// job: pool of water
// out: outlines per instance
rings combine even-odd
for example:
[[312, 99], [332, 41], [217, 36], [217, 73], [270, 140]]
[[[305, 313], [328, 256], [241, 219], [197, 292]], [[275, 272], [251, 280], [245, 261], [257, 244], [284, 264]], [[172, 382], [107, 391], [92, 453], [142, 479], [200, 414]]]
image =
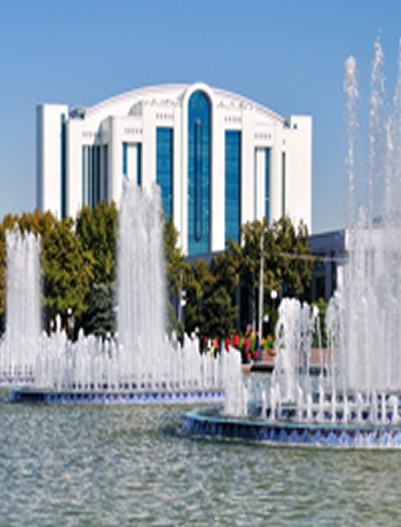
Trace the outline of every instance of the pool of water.
[[271, 447], [261, 444], [188, 437], [183, 429], [186, 406], [62, 406], [20, 405], [6, 403], [3, 391], [0, 408], [0, 526], [29, 526], [181, 526], [352, 525], [401, 525], [401, 452], [392, 452]]

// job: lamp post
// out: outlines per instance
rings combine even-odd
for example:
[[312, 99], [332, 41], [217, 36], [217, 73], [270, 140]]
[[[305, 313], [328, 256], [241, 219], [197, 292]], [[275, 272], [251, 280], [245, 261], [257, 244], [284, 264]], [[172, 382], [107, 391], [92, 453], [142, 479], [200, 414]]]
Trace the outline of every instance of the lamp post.
[[67, 310], [67, 335], [70, 339], [71, 338], [73, 337], [74, 327], [74, 322], [73, 311], [71, 307], [68, 307]]
[[261, 342], [262, 334], [263, 312], [263, 291], [264, 285], [263, 274], [264, 268], [263, 264], [264, 258], [264, 235], [263, 230], [261, 234], [260, 245], [260, 265], [259, 288], [259, 309], [258, 326], [259, 342]]
[[270, 294], [270, 295], [272, 302], [273, 310], [272, 308], [272, 313], [273, 331], [273, 338], [275, 335], [275, 318], [276, 320], [275, 313], [275, 300], [276, 300], [278, 295], [277, 291], [273, 289]]

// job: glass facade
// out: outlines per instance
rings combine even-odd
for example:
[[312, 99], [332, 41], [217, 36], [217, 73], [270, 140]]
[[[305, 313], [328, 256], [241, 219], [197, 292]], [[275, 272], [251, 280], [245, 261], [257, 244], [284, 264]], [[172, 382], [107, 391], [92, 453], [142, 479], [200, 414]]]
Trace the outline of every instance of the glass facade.
[[142, 145], [141, 143], [137, 143], [136, 148], [137, 146], [137, 185], [140, 186], [142, 185]]
[[[103, 197], [107, 196], [103, 194], [104, 190], [104, 182], [102, 183], [101, 176], [102, 172], [101, 167], [101, 149], [100, 145], [94, 145], [90, 146], [84, 145], [82, 148], [82, 204], [93, 207], [100, 202]], [[107, 171], [107, 162], [106, 164], [106, 169], [103, 169], [103, 172]]]
[[172, 195], [173, 173], [173, 129], [159, 127], [156, 131], [156, 182], [160, 187], [163, 206], [167, 219], [169, 219], [173, 212], [172, 208], [173, 204]]
[[240, 238], [240, 224], [241, 218], [240, 203], [241, 181], [241, 132], [237, 131], [226, 131], [225, 136], [225, 241], [232, 237], [234, 241], [239, 242]]
[[188, 104], [188, 254], [190, 255], [210, 252], [210, 168], [211, 116], [210, 101], [202, 91], [196, 91], [190, 96]]
[[102, 198], [106, 199], [107, 200], [109, 199], [108, 178], [108, 145], [103, 145], [103, 171], [102, 169], [103, 177], [103, 181]]
[[266, 148], [265, 151], [265, 216], [267, 220], [268, 226], [269, 224], [270, 212], [270, 148]]
[[128, 177], [128, 143], [124, 142], [123, 143], [123, 150], [122, 169], [123, 175], [126, 177]]
[[86, 205], [90, 204], [91, 199], [90, 198], [91, 184], [90, 186], [91, 163], [91, 157], [90, 153], [91, 147], [86, 145], [82, 147], [82, 204]]
[[100, 146], [96, 145], [92, 147], [93, 164], [92, 177], [92, 185], [93, 189], [91, 207], [93, 207], [101, 201], [101, 151]]

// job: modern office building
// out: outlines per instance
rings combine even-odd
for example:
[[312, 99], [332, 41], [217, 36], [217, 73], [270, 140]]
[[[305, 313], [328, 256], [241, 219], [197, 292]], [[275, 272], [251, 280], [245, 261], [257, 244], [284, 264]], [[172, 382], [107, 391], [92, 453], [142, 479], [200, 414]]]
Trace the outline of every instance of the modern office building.
[[285, 118], [244, 97], [200, 83], [190, 85], [164, 85], [135, 90], [106, 100], [90, 108], [69, 109], [67, 105], [44, 104], [37, 107], [37, 204], [40, 210], [50, 210], [58, 217], [75, 216], [84, 204], [93, 206], [104, 198], [119, 203], [125, 180], [133, 180], [146, 190], [155, 182], [160, 186], [166, 217], [173, 216], [184, 252], [189, 255], [208, 253], [223, 250], [229, 237], [238, 240], [240, 224], [267, 216], [269, 223], [287, 214], [297, 225], [301, 219], [311, 229], [312, 129], [311, 116], [295, 115]]

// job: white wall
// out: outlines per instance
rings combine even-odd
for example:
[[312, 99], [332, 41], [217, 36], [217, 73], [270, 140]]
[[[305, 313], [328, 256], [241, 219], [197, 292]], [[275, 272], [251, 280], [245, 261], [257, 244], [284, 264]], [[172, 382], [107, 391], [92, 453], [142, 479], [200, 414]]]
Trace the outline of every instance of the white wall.
[[36, 111], [37, 113], [37, 168], [38, 172], [37, 176], [40, 182], [37, 186], [39, 191], [37, 198], [37, 205], [42, 211], [46, 211], [50, 210], [56, 217], [61, 218], [61, 131], [62, 115], [68, 118], [68, 105], [58, 105], [48, 104], [38, 106]]
[[[263, 218], [265, 211], [265, 149], [270, 147], [270, 224], [282, 216], [282, 153], [286, 153], [286, 180], [285, 211], [297, 225], [301, 218], [310, 229], [311, 224], [312, 144], [312, 117], [295, 115], [288, 118], [286, 128], [282, 118], [248, 100], [221, 90], [215, 90], [203, 83], [196, 83], [190, 86], [173, 86], [167, 91], [161, 87], [160, 98], [156, 89], [140, 90], [140, 100], [129, 94], [113, 103], [113, 99], [88, 110], [85, 119], [69, 119], [67, 125], [67, 214], [76, 215], [82, 204], [82, 145], [108, 144], [108, 198], [119, 203], [123, 187], [122, 142], [132, 145], [142, 142], [142, 186], [147, 190], [156, 179], [156, 127], [161, 126], [173, 127], [173, 217], [180, 236], [179, 242], [186, 253], [188, 244], [188, 129], [187, 108], [189, 98], [194, 91], [201, 90], [207, 94], [211, 102], [212, 125], [211, 129], [210, 246], [212, 251], [225, 250], [225, 129], [241, 131], [241, 221], [245, 222]], [[37, 108], [37, 140], [38, 206], [43, 210], [51, 209], [59, 218], [61, 211], [61, 114], [68, 116], [68, 107], [64, 105], [44, 105]], [[135, 146], [129, 150], [129, 177], [136, 179], [136, 161]]]
[[311, 215], [312, 185], [312, 120], [310, 116], [304, 116], [294, 115], [289, 118], [289, 128], [285, 130], [285, 137], [287, 145], [286, 164], [286, 202], [287, 208], [286, 212], [297, 227], [301, 219], [307, 226], [310, 233], [311, 231], [312, 219]]

